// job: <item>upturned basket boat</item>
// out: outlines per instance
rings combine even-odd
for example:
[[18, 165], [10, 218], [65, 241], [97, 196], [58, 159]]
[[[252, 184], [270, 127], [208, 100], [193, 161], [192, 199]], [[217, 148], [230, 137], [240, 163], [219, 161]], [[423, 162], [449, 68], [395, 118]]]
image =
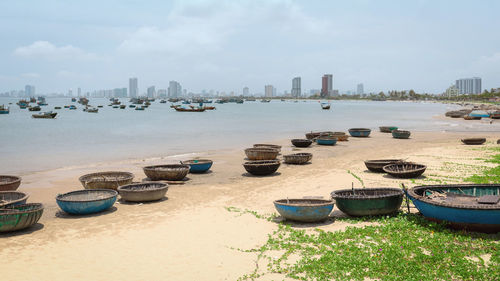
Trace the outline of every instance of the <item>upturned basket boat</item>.
[[21, 183], [21, 178], [16, 176], [6, 175], [0, 175], [0, 191], [10, 191], [17, 190]]
[[339, 209], [343, 212], [351, 216], [364, 216], [385, 215], [393, 213], [399, 210], [403, 199], [403, 190], [396, 188], [365, 188], [361, 189], [348, 189], [333, 191], [331, 194], [332, 199], [334, 199]]
[[144, 183], [131, 184], [122, 186], [118, 188], [118, 192], [123, 200], [128, 201], [135, 202], [139, 202], [156, 201], [162, 199], [165, 195], [168, 189], [168, 185], [163, 183], [153, 182], [142, 182]]
[[179, 181], [183, 180], [189, 172], [191, 166], [180, 164], [172, 164], [168, 165], [156, 165], [144, 167], [143, 170], [148, 178], [154, 181], [158, 180]]
[[291, 142], [295, 147], [301, 147], [301, 148], [305, 147], [309, 147], [312, 143], [313, 142], [309, 139], [292, 139]]
[[254, 175], [260, 176], [269, 175], [275, 173], [278, 169], [280, 165], [280, 161], [278, 160], [259, 160], [255, 161], [249, 161], [244, 163], [243, 165], [246, 171], [251, 174]]
[[396, 163], [400, 162], [404, 162], [403, 161], [402, 159], [380, 159], [376, 160], [368, 160], [364, 161], [365, 165], [368, 169], [369, 170], [373, 172], [382, 173], [384, 172], [383, 167], [387, 165]]
[[294, 154], [284, 155], [283, 158], [284, 158], [284, 162], [288, 164], [304, 164], [310, 161], [311, 160], [313, 155], [310, 153], [296, 153]]
[[113, 171], [108, 171], [106, 172], [102, 172], [87, 174], [80, 177], [79, 180], [85, 189], [111, 189], [116, 190], [120, 186], [132, 183], [134, 176], [132, 173], [127, 172]]
[[430, 220], [434, 221], [443, 222], [450, 227], [458, 229], [462, 229], [492, 233], [496, 233], [500, 232], [500, 184], [470, 184], [448, 185], [439, 185], [417, 186], [406, 191], [407, 195], [423, 216]]
[[114, 190], [108, 189], [89, 189], [87, 190], [81, 190], [69, 192], [64, 194], [60, 194], [56, 197], [56, 201], [59, 207], [65, 212], [71, 214], [79, 215], [83, 215], [101, 212], [106, 210], [113, 206], [117, 198], [118, 193]]
[[43, 213], [44, 208], [42, 204], [38, 203], [31, 203], [29, 204], [24, 204], [11, 207], [7, 208], [0, 209], [0, 232], [8, 232], [21, 230], [29, 227], [37, 223], [41, 217]]
[[331, 200], [315, 199], [282, 199], [274, 201], [275, 208], [282, 217], [288, 220], [303, 222], [318, 222], [327, 219], [329, 215], [332, 211], [335, 203]]
[[399, 163], [396, 163], [387, 165], [383, 167], [384, 172], [385, 172], [393, 177], [400, 178], [414, 178], [418, 177], [424, 173], [426, 169], [426, 166], [421, 164], [414, 163], [408, 162], [403, 162]]
[[370, 135], [371, 131], [371, 129], [365, 128], [352, 128], [348, 130], [350, 135], [353, 137], [367, 137]]
[[253, 147], [256, 148], [269, 148], [276, 149], [279, 153], [281, 150], [282, 145], [281, 147], [281, 145], [267, 144], [254, 144]]
[[247, 148], [249, 149], [245, 149], [245, 153], [248, 159], [251, 160], [274, 160], [278, 156], [279, 152], [278, 150], [271, 148]]
[[486, 138], [467, 138], [465, 139], [461, 139], [462, 142], [467, 145], [480, 145], [485, 143], [486, 142]]
[[0, 208], [11, 207], [13, 206], [25, 204], [27, 200], [29, 197], [29, 195], [25, 193], [16, 191], [1, 191], [0, 194]]
[[181, 161], [181, 164], [186, 165], [188, 165], [190, 168], [189, 172], [192, 173], [204, 173], [208, 171], [211, 167], [213, 163], [213, 161], [212, 160], [204, 159], [195, 159], [193, 160]]
[[395, 126], [380, 126], [379, 128], [380, 132], [386, 133], [390, 133], [394, 130], [396, 130], [399, 128]]
[[393, 130], [392, 133], [393, 138], [402, 139], [408, 139], [410, 137], [411, 133], [410, 131], [395, 129], [397, 130]]

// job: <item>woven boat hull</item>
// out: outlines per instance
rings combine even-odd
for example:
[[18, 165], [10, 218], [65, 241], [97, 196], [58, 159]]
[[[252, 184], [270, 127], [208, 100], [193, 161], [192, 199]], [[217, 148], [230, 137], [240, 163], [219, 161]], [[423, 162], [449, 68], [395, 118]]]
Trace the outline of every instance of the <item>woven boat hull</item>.
[[42, 204], [36, 203], [32, 203], [30, 204], [25, 204], [5, 209], [0, 210], [0, 232], [8, 232], [21, 230], [29, 227], [37, 223], [41, 217], [44, 209]]
[[385, 215], [394, 213], [399, 210], [403, 199], [403, 192], [401, 189], [391, 188], [368, 188], [364, 189], [354, 189], [355, 193], [362, 194], [366, 194], [369, 196], [352, 196], [352, 189], [341, 190], [332, 192], [331, 195], [340, 210], [345, 213], [351, 216], [366, 216]]
[[250, 148], [245, 150], [246, 157], [250, 160], [275, 160], [279, 153], [278, 150], [270, 148]]
[[14, 206], [26, 204], [27, 199], [30, 196], [22, 192], [14, 191], [1, 191], [0, 194], [0, 208], [9, 208]]
[[0, 191], [12, 191], [17, 190], [21, 183], [21, 179], [20, 177], [5, 175], [0, 175]]
[[404, 160], [400, 159], [381, 159], [379, 160], [368, 160], [364, 162], [366, 167], [371, 171], [373, 172], [382, 173], [384, 172], [383, 167], [390, 164], [401, 162]]
[[316, 138], [316, 143], [319, 145], [335, 145], [337, 142], [337, 138], [318, 138], [317, 140]]
[[399, 128], [395, 126], [382, 126], [380, 127], [379, 128], [380, 132], [386, 133], [390, 133], [394, 130], [396, 130]]
[[278, 154], [281, 150], [281, 146], [280, 145], [266, 144], [254, 144], [253, 147], [256, 148], [269, 148], [274, 149], [278, 151]]
[[[168, 185], [161, 183], [156, 183], [144, 183], [127, 185], [119, 187], [118, 191], [122, 199], [126, 201], [135, 202], [142, 202], [155, 201], [160, 200], [165, 197], [165, 195], [168, 190]], [[147, 189], [141, 188], [145, 186], [150, 186]]]
[[308, 139], [292, 139], [291, 142], [295, 147], [309, 147], [312, 143], [312, 141]]
[[284, 158], [284, 162], [288, 164], [304, 164], [308, 162], [312, 159], [312, 154], [310, 153], [298, 153], [296, 154], [284, 155], [283, 158]]
[[458, 194], [463, 193], [476, 196], [489, 195], [500, 195], [500, 184], [485, 184], [483, 185], [454, 185], [432, 186], [417, 186], [407, 191], [407, 195], [412, 201], [423, 216], [430, 220], [441, 222], [445, 222], [449, 227], [457, 229], [463, 229], [491, 233], [495, 233], [500, 232], [500, 207], [499, 203], [481, 208], [474, 208], [465, 206], [461, 206], [457, 204], [443, 204], [424, 197], [423, 195], [426, 190], [439, 190], [443, 192], [449, 192]]
[[[84, 215], [101, 212], [111, 208], [116, 201], [118, 193], [116, 191], [107, 189], [95, 189], [91, 190], [85, 190], [75, 191], [64, 194], [59, 195], [56, 197], [56, 201], [59, 207], [65, 212], [70, 214], [79, 215]], [[82, 193], [91, 194], [95, 192], [104, 192], [108, 195], [101, 199], [90, 200], [82, 201], [73, 201], [65, 200], [65, 197]]]
[[213, 161], [209, 160], [189, 160], [187, 161], [181, 161], [182, 164], [187, 165], [190, 167], [189, 172], [192, 173], [204, 173], [208, 171], [211, 167], [213, 163]]
[[464, 144], [469, 145], [481, 145], [485, 143], [486, 142], [486, 138], [469, 138], [467, 139], [463, 139], [461, 140]]
[[329, 215], [332, 211], [334, 206], [334, 202], [330, 200], [312, 199], [283, 199], [274, 201], [275, 208], [282, 217], [288, 220], [303, 222], [316, 222], [323, 221], [328, 218]]
[[280, 166], [280, 162], [277, 160], [271, 160], [269, 161], [266, 160], [262, 161], [250, 161], [243, 164], [244, 167], [247, 172], [253, 175], [260, 176], [270, 175], [276, 172]]
[[411, 133], [410, 131], [397, 130], [393, 130], [392, 133], [393, 138], [402, 139], [408, 139], [410, 137]]
[[371, 131], [371, 129], [361, 128], [351, 128], [353, 129], [349, 129], [349, 134], [353, 137], [368, 137], [370, 135]]
[[423, 174], [426, 170], [426, 166], [424, 165], [415, 164], [411, 163], [404, 163], [400, 164], [396, 163], [397, 164], [392, 164], [384, 166], [383, 169], [386, 173], [393, 177], [400, 178], [416, 178]]
[[85, 189], [111, 189], [116, 190], [120, 186], [130, 184], [134, 178], [133, 174], [126, 172], [120, 172], [111, 171], [107, 172], [104, 172], [88, 174], [80, 177], [79, 180]]
[[184, 179], [189, 172], [190, 168], [188, 165], [159, 165], [153, 166], [144, 167], [143, 170], [147, 177], [153, 181], [160, 180], [179, 181]]

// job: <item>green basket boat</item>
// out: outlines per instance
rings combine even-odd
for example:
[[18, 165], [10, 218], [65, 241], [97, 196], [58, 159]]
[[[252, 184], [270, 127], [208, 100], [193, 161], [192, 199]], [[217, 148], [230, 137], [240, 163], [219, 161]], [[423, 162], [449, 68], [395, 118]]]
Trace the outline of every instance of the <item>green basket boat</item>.
[[27, 228], [37, 223], [41, 217], [43, 213], [44, 208], [42, 204], [38, 203], [30, 203], [28, 204], [20, 205], [8, 208], [4, 208], [0, 209], [0, 233], [4, 232], [8, 232], [15, 231]]
[[333, 191], [330, 196], [335, 200], [338, 208], [343, 212], [351, 216], [366, 216], [385, 215], [393, 213], [399, 210], [403, 199], [403, 190], [398, 188], [364, 188], [360, 189], [348, 189]]

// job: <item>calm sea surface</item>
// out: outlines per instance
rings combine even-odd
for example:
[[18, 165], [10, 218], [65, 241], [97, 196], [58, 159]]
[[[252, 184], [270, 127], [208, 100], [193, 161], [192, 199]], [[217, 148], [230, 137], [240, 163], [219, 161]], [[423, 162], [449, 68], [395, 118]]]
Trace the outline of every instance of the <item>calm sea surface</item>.
[[344, 101], [332, 102], [332, 110], [321, 110], [319, 103], [315, 101], [286, 102], [274, 101], [269, 103], [249, 102], [242, 104], [213, 104], [218, 109], [199, 113], [177, 112], [169, 107], [170, 103], [160, 104], [158, 100], [144, 111], [137, 111], [128, 107], [128, 99], [120, 99], [127, 105], [127, 109], [117, 109], [107, 106], [110, 102], [106, 99], [90, 99], [90, 105], [104, 105], [97, 114], [84, 112], [80, 104], [72, 103], [69, 98], [47, 98], [48, 106], [42, 107], [42, 111], [54, 110], [54, 106], [76, 104], [77, 110], [60, 109], [56, 119], [34, 119], [30, 117], [34, 112], [30, 112], [26, 109], [21, 110], [15, 103], [18, 99], [0, 98], [0, 105], [12, 102], [10, 115], [0, 115], [0, 174], [29, 172], [103, 161], [133, 159], [143, 157], [164, 156], [215, 149], [234, 148], [275, 139], [304, 137], [304, 133], [313, 130], [326, 130], [345, 131], [351, 127], [367, 127], [375, 129], [383, 125], [395, 125], [405, 129], [424, 131], [487, 130], [487, 125], [464, 126], [453, 120], [447, 121], [436, 120], [433, 116], [442, 115], [452, 106], [448, 105], [427, 103]]

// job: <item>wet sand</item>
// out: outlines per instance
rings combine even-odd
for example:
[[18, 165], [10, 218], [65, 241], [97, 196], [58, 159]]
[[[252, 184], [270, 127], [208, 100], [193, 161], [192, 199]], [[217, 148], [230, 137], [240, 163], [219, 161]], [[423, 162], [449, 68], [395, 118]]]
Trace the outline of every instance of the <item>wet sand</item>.
[[[227, 151], [210, 151], [203, 154], [96, 164], [87, 166], [71, 167], [23, 175], [23, 181], [19, 190], [30, 194], [29, 202], [42, 202], [45, 206], [45, 212], [38, 225], [24, 231], [0, 235], [0, 269], [4, 280], [165, 280], [234, 280], [255, 269], [256, 254], [242, 252], [236, 249], [250, 249], [265, 243], [268, 234], [277, 228], [277, 222], [270, 222], [247, 213], [228, 212], [227, 207], [252, 210], [262, 214], [276, 213], [272, 201], [283, 198], [301, 198], [305, 196], [322, 196], [327, 199], [331, 190], [362, 186], [348, 171], [362, 178], [366, 187], [397, 187], [401, 182], [413, 187], [411, 180], [394, 179], [384, 175], [368, 172], [362, 160], [386, 158], [400, 158], [428, 165], [425, 175], [450, 175], [441, 169], [447, 162], [488, 165], [477, 159], [483, 157], [486, 151], [460, 144], [460, 138], [471, 136], [489, 137], [486, 146], [495, 146], [500, 133], [440, 133], [414, 132], [409, 140], [394, 140], [391, 135], [373, 132], [370, 138], [350, 138], [348, 142], [339, 142], [335, 147], [317, 146], [306, 148], [293, 148], [287, 139], [267, 142], [283, 145], [282, 154], [294, 152], [310, 152], [314, 155], [311, 164], [299, 166], [283, 164], [275, 175], [267, 177], [250, 177], [242, 166], [245, 156], [242, 149]], [[179, 162], [194, 157], [214, 159], [211, 173], [200, 175], [187, 175], [191, 179], [183, 185], [170, 185], [166, 199], [160, 202], [141, 204], [131, 204], [119, 201], [108, 212], [82, 217], [70, 216], [60, 211], [54, 200], [56, 194], [83, 188], [77, 178], [86, 173], [109, 170], [122, 170], [134, 173], [136, 182], [146, 178], [141, 167], [153, 164]], [[295, 224], [294, 227], [309, 229], [316, 227], [329, 231], [342, 230], [350, 223], [330, 220], [320, 224]], [[283, 279], [283, 276], [267, 275], [262, 280]], [[453, 175], [465, 177], [468, 172], [457, 170]], [[332, 216], [344, 215], [335, 208]], [[427, 178], [423, 177], [417, 181], [425, 182]]]

